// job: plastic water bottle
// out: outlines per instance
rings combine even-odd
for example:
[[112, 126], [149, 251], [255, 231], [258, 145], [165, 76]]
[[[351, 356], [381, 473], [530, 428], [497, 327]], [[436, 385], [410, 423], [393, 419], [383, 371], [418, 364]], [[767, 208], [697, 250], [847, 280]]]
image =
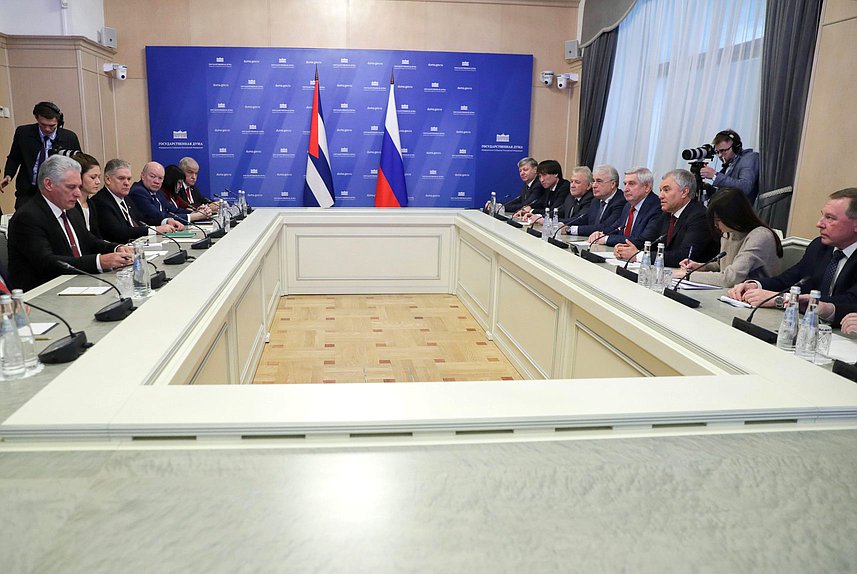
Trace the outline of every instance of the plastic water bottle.
[[0, 297], [0, 363], [0, 371], [5, 379], [13, 379], [22, 377], [26, 370], [21, 341], [13, 314], [10, 295], [3, 293]]
[[809, 361], [813, 361], [815, 357], [815, 351], [817, 343], [818, 327], [818, 313], [817, 309], [818, 301], [821, 295], [819, 290], [811, 290], [809, 304], [801, 322], [797, 337], [795, 348], [795, 352], [796, 356]]
[[646, 288], [650, 288], [652, 276], [651, 275], [651, 241], [646, 241], [643, 248], [639, 271], [637, 280], [638, 284]]
[[492, 191], [490, 195], [489, 215], [493, 216], [497, 214], [497, 203], [496, 192]]
[[664, 287], [663, 283], [664, 269], [664, 243], [658, 243], [656, 259], [650, 270], [651, 277], [650, 280], [649, 288], [659, 293], [663, 293]]
[[150, 269], [146, 259], [142, 240], [138, 240], [133, 243], [134, 251], [134, 256], [132, 266], [133, 294], [133, 299], [142, 299], [151, 296], [151, 286]]
[[546, 207], [542, 220], [542, 239], [546, 242], [552, 233], [552, 219], [550, 213], [550, 209]]
[[795, 348], [795, 340], [797, 335], [799, 322], [799, 298], [801, 291], [800, 286], [792, 286], [790, 290], [789, 299], [789, 304], [785, 307], [783, 318], [779, 327], [776, 346], [781, 349], [788, 352], [794, 352]]
[[23, 291], [20, 289], [15, 289], [11, 291], [12, 309], [21, 343], [23, 357], [26, 369], [31, 370], [37, 368], [40, 363], [35, 350], [35, 340], [28, 314], [23, 299]]
[[559, 208], [554, 208], [553, 212], [552, 221], [552, 233], [551, 235], [553, 236], [559, 228], [558, 209]]
[[220, 222], [223, 229], [227, 233], [230, 229], [230, 222], [231, 218], [228, 212], [229, 207], [225, 199], [221, 199], [219, 203]]
[[244, 190], [240, 189], [237, 191], [238, 197], [238, 206], [240, 216], [246, 216], [247, 207], [246, 198], [246, 194]]

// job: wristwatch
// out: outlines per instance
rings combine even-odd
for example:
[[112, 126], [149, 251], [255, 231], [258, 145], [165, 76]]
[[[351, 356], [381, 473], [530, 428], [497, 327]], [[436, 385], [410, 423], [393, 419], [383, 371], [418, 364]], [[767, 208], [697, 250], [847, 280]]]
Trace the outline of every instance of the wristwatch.
[[787, 294], [781, 294], [776, 296], [774, 300], [775, 306], [778, 309], [784, 309], [786, 305], [790, 302], [790, 294], [786, 293]]

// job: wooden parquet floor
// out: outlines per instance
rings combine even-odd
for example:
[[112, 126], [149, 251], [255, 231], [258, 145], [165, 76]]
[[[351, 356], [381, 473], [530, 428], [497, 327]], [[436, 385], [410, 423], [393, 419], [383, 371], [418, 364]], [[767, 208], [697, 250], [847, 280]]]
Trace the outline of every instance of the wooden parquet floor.
[[271, 329], [270, 342], [266, 345], [254, 378], [254, 384], [333, 383], [445, 381], [513, 380], [522, 378], [455, 296], [442, 294], [418, 294], [414, 295], [343, 295], [339, 296], [317, 295], [288, 296], [281, 298]]

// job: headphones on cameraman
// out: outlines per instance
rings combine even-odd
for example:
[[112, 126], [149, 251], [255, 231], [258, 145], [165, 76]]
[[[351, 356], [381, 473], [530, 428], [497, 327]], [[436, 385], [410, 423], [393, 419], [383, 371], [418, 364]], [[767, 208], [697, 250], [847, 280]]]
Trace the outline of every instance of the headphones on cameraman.
[[45, 117], [39, 113], [41, 109], [42, 110], [49, 110], [55, 113], [57, 117], [58, 123], [58, 128], [62, 128], [64, 125], [64, 118], [63, 114], [60, 109], [56, 104], [47, 101], [43, 101], [36, 104], [33, 109], [33, 116], [40, 116]]
[[731, 148], [736, 155], [740, 155], [743, 149], [742, 141], [739, 135], [732, 130], [727, 130], [720, 131], [715, 137], [715, 139], [722, 137], [730, 139], [732, 141]]

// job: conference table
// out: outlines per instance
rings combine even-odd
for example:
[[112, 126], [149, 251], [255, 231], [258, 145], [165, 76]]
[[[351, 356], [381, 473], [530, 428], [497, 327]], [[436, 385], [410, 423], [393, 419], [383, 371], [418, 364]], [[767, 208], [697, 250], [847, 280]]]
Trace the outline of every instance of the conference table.
[[[427, 209], [259, 209], [207, 251], [190, 251], [198, 259], [179, 267], [160, 266], [175, 277], [121, 323], [95, 323], [91, 313], [111, 300], [109, 295], [70, 301], [55, 294], [67, 285], [95, 285], [95, 280], [78, 276], [60, 278], [27, 294], [27, 299], [65, 315], [75, 330], [83, 328], [95, 345], [70, 365], [49, 365], [35, 377], [0, 384], [0, 435], [6, 441], [75, 440], [127, 441], [151, 438], [229, 440], [336, 440], [354, 444], [377, 439], [449, 442], [480, 436], [556, 436], [559, 431], [619, 436], [628, 433], [744, 431], [748, 428], [854, 428], [857, 417], [857, 384], [735, 330], [727, 323], [748, 313], [716, 301], [722, 291], [692, 292], [703, 304], [695, 311], [624, 279], [607, 266], [592, 263], [475, 210]], [[281, 295], [347, 293], [449, 293], [457, 296], [526, 380], [518, 381], [335, 385], [250, 385]], [[776, 310], [761, 309], [755, 321], [774, 330], [780, 318]], [[50, 332], [60, 337], [61, 325]]]

